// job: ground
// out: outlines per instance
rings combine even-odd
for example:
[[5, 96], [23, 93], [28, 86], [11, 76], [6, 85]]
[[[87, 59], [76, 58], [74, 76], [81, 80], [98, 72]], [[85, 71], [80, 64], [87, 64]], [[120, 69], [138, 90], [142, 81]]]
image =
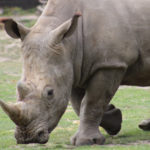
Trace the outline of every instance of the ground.
[[[17, 145], [14, 136], [15, 125], [0, 108], [0, 150], [26, 150], [24, 149], [31, 150], [61, 150], [65, 149], [86, 150], [91, 150], [89, 149], [96, 150], [100, 149], [103, 150], [142, 150], [149, 149], [150, 145], [150, 137], [149, 132], [144, 132], [137, 127], [141, 120], [145, 119], [150, 118], [150, 88], [142, 89], [144, 88], [130, 87], [121, 87], [116, 94], [111, 102], [121, 109], [123, 114], [123, 121], [122, 128], [120, 132], [117, 136], [112, 137], [108, 135], [104, 130], [100, 128], [100, 129], [106, 138], [106, 142], [104, 146], [91, 146], [75, 147], [70, 144], [70, 138], [76, 131], [79, 125], [79, 119], [74, 112], [70, 104], [68, 108], [56, 129], [55, 129], [51, 135], [48, 143], [43, 145], [36, 144], [24, 145]], [[0, 98], [7, 102], [16, 102], [16, 84], [20, 77], [21, 73], [22, 60], [20, 56], [20, 40], [14, 40], [7, 36], [3, 30], [0, 30]], [[23, 22], [27, 25], [30, 26], [35, 21], [29, 22]]]

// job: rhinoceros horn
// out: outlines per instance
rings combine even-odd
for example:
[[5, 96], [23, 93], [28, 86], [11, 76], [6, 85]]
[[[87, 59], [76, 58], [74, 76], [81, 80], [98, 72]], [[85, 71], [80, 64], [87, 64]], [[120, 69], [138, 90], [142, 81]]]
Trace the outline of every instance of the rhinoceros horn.
[[15, 104], [11, 103], [8, 104], [1, 100], [0, 101], [0, 105], [4, 111], [16, 125], [23, 125], [23, 124], [25, 121], [25, 116], [22, 114], [25, 114], [21, 112], [24, 110], [22, 110], [24, 106], [22, 105], [24, 105], [23, 102], [13, 103]]
[[17, 87], [20, 100], [24, 99], [25, 96], [29, 93], [29, 89], [24, 83], [20, 81], [19, 83], [18, 81]]

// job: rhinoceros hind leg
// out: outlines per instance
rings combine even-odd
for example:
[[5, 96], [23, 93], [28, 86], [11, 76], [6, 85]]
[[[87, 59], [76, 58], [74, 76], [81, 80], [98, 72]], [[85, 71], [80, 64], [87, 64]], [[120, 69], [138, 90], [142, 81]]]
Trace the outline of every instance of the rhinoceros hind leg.
[[116, 107], [112, 104], [109, 104], [106, 110], [107, 111], [109, 111], [115, 108]]
[[139, 128], [145, 131], [150, 131], [150, 119], [146, 120], [144, 120], [139, 124]]
[[117, 108], [113, 108], [113, 109], [106, 111], [103, 116], [102, 119], [100, 126], [104, 128], [106, 132], [110, 135], [114, 135], [118, 134], [121, 129], [122, 119], [122, 115], [121, 110]]

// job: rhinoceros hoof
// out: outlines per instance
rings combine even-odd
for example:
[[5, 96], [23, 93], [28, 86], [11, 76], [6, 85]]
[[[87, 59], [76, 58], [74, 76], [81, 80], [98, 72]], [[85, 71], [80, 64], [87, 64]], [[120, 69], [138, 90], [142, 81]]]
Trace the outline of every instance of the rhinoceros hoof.
[[143, 129], [145, 131], [150, 131], [150, 119], [142, 121], [139, 125], [139, 128]]
[[92, 132], [92, 135], [85, 134], [87, 135], [80, 134], [80, 132], [77, 132], [71, 139], [71, 144], [77, 146], [88, 145], [92, 145], [96, 144], [99, 145], [103, 145], [105, 143], [105, 139], [104, 136], [99, 133], [93, 134]]

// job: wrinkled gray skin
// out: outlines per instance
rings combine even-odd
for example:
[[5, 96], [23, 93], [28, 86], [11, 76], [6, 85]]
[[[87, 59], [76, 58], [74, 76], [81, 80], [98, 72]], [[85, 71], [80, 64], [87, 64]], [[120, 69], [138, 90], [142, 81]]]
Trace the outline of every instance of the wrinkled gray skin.
[[[16, 134], [17, 143], [27, 143], [34, 142], [43, 143], [47, 142], [49, 133], [54, 129], [64, 112], [71, 96], [71, 102], [75, 110], [80, 117], [80, 125], [78, 130], [72, 139], [72, 144], [76, 145], [103, 144], [105, 140], [99, 130], [99, 126], [105, 109], [120, 85], [127, 85], [150, 86], [150, 80], [149, 76], [150, 72], [150, 0], [49, 0], [47, 5], [44, 11], [32, 29], [27, 29], [10, 19], [3, 19], [7, 33], [14, 38], [21, 38], [22, 42], [22, 52], [24, 63], [22, 78], [18, 86], [18, 98], [19, 102], [14, 105], [6, 104], [1, 102], [1, 105], [5, 111], [17, 125]], [[82, 18], [77, 14], [72, 18], [77, 11], [81, 12]]]

